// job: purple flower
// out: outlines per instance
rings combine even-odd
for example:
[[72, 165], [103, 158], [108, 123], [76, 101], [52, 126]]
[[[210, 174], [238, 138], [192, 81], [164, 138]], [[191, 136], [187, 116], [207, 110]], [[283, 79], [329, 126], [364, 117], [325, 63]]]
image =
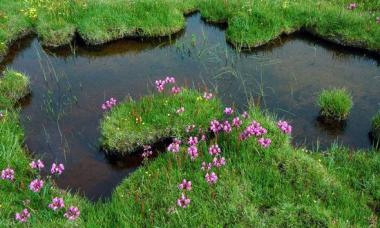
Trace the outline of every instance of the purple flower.
[[176, 139], [175, 138], [171, 144], [170, 143], [167, 149], [170, 152], [174, 153], [178, 153], [179, 151], [180, 146], [181, 142], [180, 140]]
[[192, 146], [190, 146], [187, 151], [191, 158], [191, 160], [195, 160], [198, 156], [198, 151], [196, 146], [194, 145]]
[[173, 86], [171, 90], [172, 94], [177, 94], [181, 92], [181, 88], [179, 87]]
[[205, 179], [209, 184], [214, 184], [216, 183], [218, 179], [217, 175], [213, 172], [211, 174], [207, 173], [206, 172]]
[[215, 156], [220, 154], [221, 150], [217, 144], [214, 144], [210, 146], [209, 149], [209, 154]]
[[229, 122], [227, 121], [225, 121], [223, 125], [223, 131], [227, 133], [231, 132], [232, 130], [232, 128]]
[[36, 161], [33, 160], [30, 164], [30, 166], [32, 169], [36, 169], [40, 170], [44, 168], [44, 166], [43, 162], [39, 159]]
[[1, 179], [6, 180], [10, 180], [10, 181], [14, 180], [14, 170], [10, 168], [5, 168], [7, 169], [2, 170], [1, 175]]
[[163, 80], [157, 80], [155, 81], [156, 89], [159, 91], [157, 92], [162, 92], [164, 89], [166, 82]]
[[357, 4], [355, 3], [350, 3], [347, 7], [348, 10], [353, 10], [357, 8]]
[[57, 174], [57, 175], [61, 175], [64, 170], [64, 165], [61, 163], [57, 165], [56, 163], [53, 163], [51, 167], [51, 171], [50, 169], [52, 175]]
[[280, 130], [284, 133], [287, 134], [291, 134], [292, 130], [292, 126], [289, 124], [288, 123], [288, 122], [280, 120], [281, 121], [278, 121], [277, 125]]
[[213, 162], [213, 166], [217, 167], [218, 168], [219, 168], [225, 165], [226, 162], [224, 157], [219, 158], [215, 157], [214, 156]]
[[183, 180], [178, 186], [178, 187], [180, 190], [184, 190], [191, 191], [192, 187], [192, 182], [190, 181], [185, 180], [187, 179], [183, 179]]
[[191, 146], [193, 146], [197, 144], [198, 143], [198, 139], [195, 135], [194, 138], [192, 135], [190, 138], [189, 136], [188, 144]]
[[64, 215], [64, 217], [68, 218], [67, 219], [72, 221], [73, 220], [77, 219], [80, 215], [80, 211], [77, 207], [71, 206], [69, 208]]
[[252, 136], [257, 136], [255, 137], [261, 136], [267, 133], [267, 130], [260, 125], [260, 123], [259, 123], [254, 120], [253, 120], [240, 135], [240, 139], [243, 140], [245, 140]]
[[210, 169], [211, 171], [212, 165], [211, 163], [207, 163], [203, 161], [202, 163], [201, 170], [208, 172]]
[[153, 154], [153, 151], [151, 150], [151, 146], [147, 145], [145, 145], [143, 146], [144, 150], [142, 154], [142, 157], [145, 159], [149, 157]]
[[242, 119], [241, 121], [239, 117], [235, 117], [234, 119], [233, 117], [232, 126], [238, 128], [242, 125]]
[[244, 111], [242, 115], [242, 116], [244, 119], [248, 119], [249, 117], [249, 116], [248, 112]]
[[165, 83], [170, 83], [174, 84], [176, 81], [176, 79], [175, 78], [171, 76], [167, 76], [165, 79]]
[[271, 143], [271, 139], [267, 138], [260, 138], [259, 140], [258, 138], [258, 143], [264, 148], [270, 147], [269, 146]]
[[180, 114], [184, 112], [186, 110], [184, 109], [186, 108], [182, 107], [180, 108], [175, 112], [178, 114]]
[[234, 110], [230, 107], [226, 107], [224, 110], [224, 112], [226, 115], [230, 115], [233, 114]]
[[108, 100], [104, 102], [106, 103], [103, 103], [101, 107], [104, 111], [112, 109], [115, 105], [116, 107], [117, 101], [115, 98], [112, 97]]
[[177, 200], [177, 204], [179, 207], [186, 208], [190, 203], [191, 202], [190, 199], [185, 196], [186, 195], [182, 193], [181, 197]]
[[220, 132], [218, 131], [222, 130], [222, 126], [219, 121], [215, 120], [212, 120], [210, 123], [210, 127], [211, 131], [213, 131], [215, 133]]
[[208, 100], [212, 99], [213, 95], [214, 94], [210, 93], [204, 92], [203, 98], [206, 100]]
[[30, 190], [32, 190], [34, 192], [38, 192], [43, 188], [44, 182], [45, 181], [38, 179], [36, 179], [32, 181], [29, 186]]
[[64, 206], [64, 202], [63, 198], [60, 198], [56, 197], [52, 199], [52, 203], [51, 203], [47, 206], [52, 209], [54, 211], [58, 210], [59, 209], [64, 208], [65, 204]]
[[22, 223], [26, 222], [31, 215], [30, 214], [28, 210], [28, 209], [25, 208], [22, 212], [18, 213], [15, 214], [15, 219], [20, 222]]

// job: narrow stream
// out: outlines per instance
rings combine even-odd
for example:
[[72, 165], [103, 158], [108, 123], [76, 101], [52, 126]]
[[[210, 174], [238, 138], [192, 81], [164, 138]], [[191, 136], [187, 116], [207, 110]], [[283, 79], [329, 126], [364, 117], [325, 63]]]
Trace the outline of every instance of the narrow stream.
[[[294, 129], [293, 136], [295, 145], [305, 145], [310, 148], [325, 148], [335, 141], [351, 148], [367, 148], [371, 146], [368, 134], [370, 127], [370, 120], [380, 107], [380, 58], [367, 53], [330, 44], [306, 34], [300, 33], [282, 38], [253, 52], [240, 53], [226, 43], [223, 28], [205, 24], [198, 13], [188, 17], [186, 29], [179, 34], [170, 38], [151, 40], [120, 40], [98, 47], [86, 47], [78, 40], [72, 47], [53, 51], [43, 49], [35, 37], [26, 38], [13, 45], [11, 52], [0, 65], [0, 70], [9, 67], [30, 75], [32, 95], [22, 101], [22, 121], [26, 134], [26, 144], [31, 152], [43, 158], [47, 163], [55, 161], [64, 163], [66, 167], [65, 174], [57, 181], [60, 187], [79, 191], [93, 201], [110, 195], [117, 184], [140, 165], [142, 159], [137, 155], [125, 161], [109, 161], [99, 149], [99, 121], [102, 116], [100, 105], [111, 96], [123, 101], [127, 95], [136, 99], [154, 90], [152, 82], [167, 75], [174, 75], [181, 84], [201, 88], [216, 89], [226, 105], [233, 105], [242, 111], [247, 106], [247, 95], [263, 107], [292, 122]], [[336, 125], [326, 124], [318, 118], [319, 111], [315, 104], [316, 96], [322, 88], [345, 87], [352, 93], [354, 100], [354, 108], [345, 125]]]

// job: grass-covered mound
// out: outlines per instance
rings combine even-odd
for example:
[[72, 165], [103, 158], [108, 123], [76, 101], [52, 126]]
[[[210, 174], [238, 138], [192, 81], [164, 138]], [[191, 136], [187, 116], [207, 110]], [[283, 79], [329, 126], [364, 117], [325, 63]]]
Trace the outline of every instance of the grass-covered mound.
[[[172, 137], [183, 138], [190, 133], [185, 131], [187, 127], [195, 125], [195, 132], [200, 128], [206, 131], [211, 120], [220, 118], [222, 114], [222, 108], [220, 100], [215, 98], [208, 100], [204, 99], [202, 94], [196, 91], [184, 89], [180, 93], [171, 95], [161, 94], [146, 96], [137, 101], [132, 100], [118, 105], [106, 114], [101, 123], [102, 147], [107, 151], [124, 153], [131, 152], [138, 147], [156, 142], [163, 138]], [[184, 107], [183, 113], [179, 110]]]
[[311, 32], [337, 43], [365, 48], [376, 51], [380, 51], [380, 21], [378, 22], [380, 3], [376, 1], [358, 0], [355, 8], [349, 9], [350, 0], [322, 0], [318, 1], [310, 0], [281, 0], [273, 1], [251, 0], [242, 1], [238, 0], [162, 0], [158, 1], [152, 0], [78, 0], [74, 1], [38, 0], [0, 0], [0, 56], [5, 54], [10, 44], [19, 37], [32, 31], [36, 32], [46, 46], [59, 46], [69, 44], [77, 32], [88, 44], [99, 44], [123, 37], [160, 36], [169, 35], [177, 32], [185, 26], [184, 13], [188, 13], [199, 9], [206, 20], [214, 22], [228, 22], [227, 39], [236, 46], [253, 47], [263, 44], [277, 37], [283, 33], [289, 33], [304, 27]]
[[332, 89], [330, 90], [323, 90], [318, 97], [317, 101], [317, 105], [319, 106], [321, 110], [320, 109], [321, 114], [323, 117], [335, 120], [346, 120], [352, 108], [353, 104], [352, 97], [350, 93], [344, 89]]
[[8, 108], [12, 108], [15, 103], [20, 99], [27, 95], [30, 91], [29, 86], [29, 78], [24, 75], [18, 72], [17, 72], [7, 69], [0, 78], [0, 110]]
[[[242, 122], [229, 129], [224, 121], [223, 132], [218, 132], [215, 137], [197, 142], [198, 155], [193, 161], [188, 154], [187, 139], [183, 140], [178, 153], [164, 153], [146, 163], [118, 186], [111, 199], [105, 202], [91, 203], [76, 195], [71, 195], [56, 188], [50, 178], [44, 178], [44, 187], [38, 192], [30, 191], [29, 184], [33, 179], [41, 178], [39, 172], [30, 167], [31, 158], [22, 147], [23, 139], [23, 131], [18, 120], [18, 114], [12, 107], [8, 107], [6, 113], [0, 120], [0, 171], [11, 167], [15, 172], [13, 181], [0, 179], [0, 227], [28, 226], [34, 227], [118, 227], [163, 226], [167, 227], [222, 226], [268, 226], [307, 227], [311, 226], [328, 227], [378, 227], [378, 219], [380, 184], [380, 154], [368, 151], [354, 153], [338, 147], [334, 147], [325, 153], [309, 153], [304, 150], [291, 148], [288, 128], [279, 126], [273, 117], [253, 107], [249, 111], [249, 118], [245, 119], [235, 112], [230, 116], [223, 116], [231, 123], [232, 119], [238, 117]], [[211, 163], [214, 157], [218, 159], [225, 158], [226, 163], [219, 168], [214, 165], [208, 173], [214, 172], [218, 178], [213, 185], [205, 180], [206, 171], [201, 170], [202, 162]], [[246, 134], [248, 126], [252, 126], [253, 120], [257, 121], [267, 132], [263, 136], [272, 142], [265, 148], [255, 136]], [[80, 210], [80, 216], [71, 222], [63, 216], [70, 205], [77, 206]], [[63, 197], [66, 208], [55, 211], [48, 207], [54, 197]], [[23, 224], [15, 219], [15, 214], [26, 208], [31, 214]], [[177, 206], [177, 200], [183, 192], [190, 201], [186, 208]], [[177, 189], [183, 178], [193, 182], [190, 191]], [[211, 156], [208, 151], [211, 144], [218, 144], [221, 150], [219, 155]], [[193, 107], [193, 104], [182, 103], [184, 107]], [[186, 89], [183, 93], [198, 93]], [[0, 92], [3, 97], [11, 94]], [[163, 97], [178, 95], [158, 95]], [[219, 102], [215, 99], [207, 102]]]

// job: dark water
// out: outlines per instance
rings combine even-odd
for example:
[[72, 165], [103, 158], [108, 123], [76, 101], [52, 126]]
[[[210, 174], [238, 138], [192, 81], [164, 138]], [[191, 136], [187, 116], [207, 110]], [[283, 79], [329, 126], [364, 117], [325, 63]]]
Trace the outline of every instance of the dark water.
[[[291, 120], [294, 127], [294, 144], [315, 147], [318, 141], [321, 148], [325, 148], [335, 141], [353, 148], [369, 148], [371, 144], [368, 137], [371, 118], [380, 107], [380, 58], [359, 51], [346, 49], [326, 43], [304, 34], [298, 34], [280, 39], [273, 43], [250, 53], [239, 53], [226, 43], [223, 29], [202, 22], [198, 14], [188, 17], [186, 30], [171, 38], [152, 41], [130, 40], [121, 40], [99, 47], [86, 48], [79, 41], [71, 47], [53, 51], [42, 49], [36, 38], [26, 38], [14, 45], [11, 52], [6, 58], [0, 68], [11, 67], [30, 76], [33, 95], [23, 101], [22, 120], [26, 133], [26, 145], [33, 153], [43, 157], [46, 162], [63, 162], [66, 167], [65, 173], [58, 181], [59, 186], [81, 192], [91, 199], [109, 196], [116, 185], [140, 164], [141, 158], [136, 155], [125, 161], [110, 161], [99, 149], [99, 121], [103, 115], [99, 105], [111, 96], [121, 100], [127, 96], [138, 98], [152, 90], [152, 82], [167, 75], [174, 75], [180, 83], [199, 88], [206, 87], [216, 89], [226, 104], [243, 110], [247, 104], [247, 95], [252, 96], [254, 100], [279, 116]], [[351, 114], [345, 125], [327, 124], [318, 119], [319, 110], [315, 105], [316, 96], [322, 88], [345, 87], [352, 92], [355, 104]]]

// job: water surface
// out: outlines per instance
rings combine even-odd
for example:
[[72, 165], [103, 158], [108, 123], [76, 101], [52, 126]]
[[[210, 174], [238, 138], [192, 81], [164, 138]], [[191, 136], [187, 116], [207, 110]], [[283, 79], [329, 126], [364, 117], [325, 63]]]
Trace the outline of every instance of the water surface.
[[[57, 180], [60, 187], [79, 191], [92, 200], [109, 196], [116, 185], [140, 165], [141, 159], [138, 155], [132, 157], [127, 161], [110, 161], [99, 148], [99, 121], [103, 115], [99, 105], [111, 96], [121, 100], [128, 96], [136, 99], [153, 91], [152, 82], [167, 75], [174, 75], [181, 84], [203, 89], [217, 90], [226, 105], [232, 105], [243, 111], [247, 104], [247, 97], [253, 97], [255, 102], [282, 117], [291, 121], [294, 127], [293, 144], [325, 148], [336, 141], [351, 148], [367, 148], [371, 146], [368, 136], [371, 118], [380, 107], [380, 57], [330, 44], [301, 33], [281, 38], [271, 44], [251, 52], [238, 52], [226, 43], [223, 28], [205, 24], [197, 14], [188, 17], [186, 29], [179, 34], [170, 38], [151, 40], [120, 40], [98, 47], [86, 47], [79, 41], [75, 42], [72, 47], [53, 51], [43, 49], [36, 38], [32, 37], [24, 39], [13, 46], [11, 52], [0, 66], [0, 70], [7, 66], [30, 75], [32, 95], [23, 101], [22, 121], [26, 134], [26, 145], [32, 153], [42, 157], [48, 163], [55, 161], [64, 163], [66, 167], [64, 174]], [[352, 93], [354, 100], [354, 108], [346, 123], [342, 125], [326, 124], [318, 118], [319, 111], [315, 104], [316, 96], [322, 88], [345, 87]]]

